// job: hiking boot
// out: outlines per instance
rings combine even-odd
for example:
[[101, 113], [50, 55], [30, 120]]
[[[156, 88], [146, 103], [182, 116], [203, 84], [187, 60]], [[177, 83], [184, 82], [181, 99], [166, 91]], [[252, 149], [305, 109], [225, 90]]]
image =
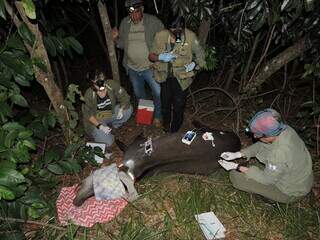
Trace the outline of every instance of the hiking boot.
[[161, 128], [162, 126], [161, 120], [157, 118], [154, 118], [153, 123], [153, 125], [157, 128]]

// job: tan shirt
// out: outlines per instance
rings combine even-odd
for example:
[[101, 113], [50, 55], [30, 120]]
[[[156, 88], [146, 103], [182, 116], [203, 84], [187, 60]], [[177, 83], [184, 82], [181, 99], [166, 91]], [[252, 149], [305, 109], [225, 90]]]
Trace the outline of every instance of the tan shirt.
[[149, 52], [146, 42], [145, 37], [145, 30], [144, 26], [143, 21], [138, 22], [140, 23], [135, 24], [131, 22], [130, 33], [129, 31], [128, 40], [128, 66], [133, 69], [137, 71], [142, 71], [147, 69], [150, 67], [151, 63], [148, 58]]

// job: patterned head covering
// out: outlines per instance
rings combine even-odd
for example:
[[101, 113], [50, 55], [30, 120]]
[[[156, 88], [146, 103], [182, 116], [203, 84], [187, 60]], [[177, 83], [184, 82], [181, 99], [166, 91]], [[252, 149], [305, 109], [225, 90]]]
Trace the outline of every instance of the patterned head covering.
[[260, 111], [254, 115], [249, 124], [250, 131], [253, 133], [256, 138], [265, 137], [278, 136], [282, 131], [286, 129], [287, 125], [280, 121], [280, 114], [276, 111], [273, 109], [270, 108]]

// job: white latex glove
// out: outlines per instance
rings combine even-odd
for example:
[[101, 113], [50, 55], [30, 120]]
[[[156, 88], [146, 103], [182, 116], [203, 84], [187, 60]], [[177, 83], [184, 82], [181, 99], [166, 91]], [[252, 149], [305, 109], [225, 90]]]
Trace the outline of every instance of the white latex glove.
[[191, 62], [190, 64], [186, 64], [185, 66], [185, 70], [186, 72], [190, 72], [194, 70], [192, 69], [194, 69], [196, 65], [195, 62]]
[[123, 118], [123, 114], [124, 112], [123, 108], [120, 108], [116, 117], [117, 120], [119, 120]]
[[112, 129], [110, 127], [102, 125], [101, 126], [100, 124], [99, 129], [105, 133], [106, 134], [110, 134], [110, 133]]
[[222, 158], [228, 161], [231, 161], [242, 157], [242, 156], [241, 152], [224, 152], [219, 156]]
[[233, 170], [237, 169], [237, 168], [239, 164], [231, 162], [230, 162], [223, 160], [218, 160], [218, 162], [225, 170], [230, 171], [228, 170]]

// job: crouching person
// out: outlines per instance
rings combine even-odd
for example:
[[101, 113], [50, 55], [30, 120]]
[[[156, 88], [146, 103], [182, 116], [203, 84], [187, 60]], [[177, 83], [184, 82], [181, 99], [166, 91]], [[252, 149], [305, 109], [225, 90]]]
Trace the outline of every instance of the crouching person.
[[247, 167], [241, 166], [230, 172], [230, 179], [234, 187], [243, 191], [257, 194], [273, 201], [284, 203], [288, 203], [296, 201], [309, 193], [312, 187], [313, 182], [312, 159], [303, 141], [298, 135], [295, 130], [281, 121], [279, 113], [272, 109], [266, 109], [257, 113], [251, 120], [249, 124], [249, 130], [258, 141], [252, 145], [238, 152], [225, 152], [221, 154], [222, 158], [228, 161], [243, 157], [249, 158], [256, 157], [262, 163], [258, 166], [253, 166]]
[[84, 125], [86, 133], [93, 138], [95, 142], [105, 143], [108, 147], [112, 145], [114, 141], [114, 137], [111, 132], [113, 128], [118, 128], [129, 119], [132, 113], [132, 107], [130, 104], [130, 98], [126, 91], [116, 82], [106, 78], [103, 72], [96, 71], [94, 78], [91, 81], [92, 87], [87, 90], [84, 97], [85, 102], [82, 106], [82, 110], [84, 119]]

